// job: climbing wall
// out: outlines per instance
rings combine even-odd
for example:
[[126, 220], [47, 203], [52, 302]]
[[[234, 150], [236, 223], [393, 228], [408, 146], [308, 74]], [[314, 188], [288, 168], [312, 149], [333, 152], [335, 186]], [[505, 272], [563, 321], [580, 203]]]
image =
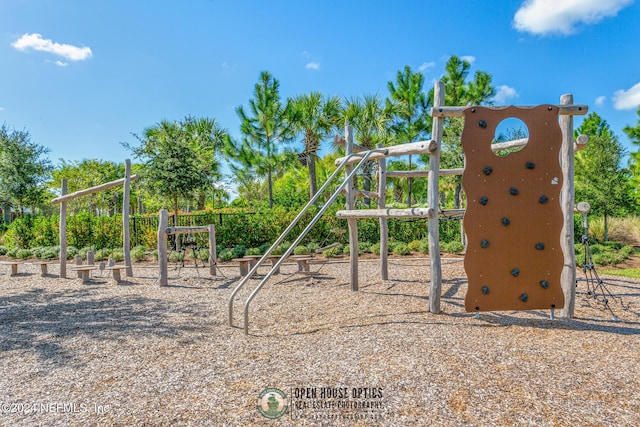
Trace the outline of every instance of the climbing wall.
[[[465, 125], [462, 136], [462, 144], [466, 161], [463, 177], [463, 185], [468, 204], [464, 219], [468, 245], [464, 262], [469, 284], [464, 306], [467, 311], [489, 311], [561, 308], [565, 304], [560, 279], [563, 266], [563, 254], [560, 244], [563, 219], [560, 202], [560, 195], [563, 177], [559, 159], [562, 137], [558, 121], [558, 107], [550, 105], [544, 105], [532, 108], [507, 107], [499, 110], [471, 107], [464, 111]], [[503, 157], [496, 156], [490, 147], [498, 124], [506, 118], [520, 118], [529, 128], [529, 141], [523, 149]]]

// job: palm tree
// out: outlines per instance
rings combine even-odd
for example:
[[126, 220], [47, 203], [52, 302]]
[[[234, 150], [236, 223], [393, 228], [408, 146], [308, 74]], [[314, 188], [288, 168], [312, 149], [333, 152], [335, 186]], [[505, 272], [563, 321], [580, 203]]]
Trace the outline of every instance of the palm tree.
[[241, 131], [244, 137], [239, 146], [235, 146], [235, 151], [250, 154], [237, 158], [244, 166], [255, 170], [258, 176], [267, 176], [269, 196], [269, 206], [273, 208], [273, 176], [283, 159], [282, 155], [285, 150], [279, 145], [289, 142], [293, 137], [290, 120], [289, 122], [291, 106], [289, 101], [282, 105], [279, 93], [279, 82], [269, 72], [263, 71], [260, 76], [260, 81], [254, 86], [254, 98], [249, 101], [249, 114], [245, 112], [243, 107], [239, 106], [236, 111], [241, 120]]
[[[399, 138], [399, 143], [407, 143], [415, 141], [427, 132], [430, 126], [430, 117], [427, 110], [428, 103], [423, 88], [423, 82], [424, 78], [421, 72], [412, 72], [410, 66], [405, 66], [403, 72], [397, 71], [396, 84], [391, 81], [388, 82], [388, 88], [392, 101], [395, 105], [395, 122], [393, 126], [393, 131]], [[407, 204], [411, 205], [412, 193], [412, 179], [408, 178], [408, 185]], [[408, 169], [412, 170], [412, 156], [409, 154], [409, 164]]]
[[306, 95], [299, 95], [292, 100], [291, 120], [293, 124], [293, 129], [298, 134], [302, 132], [303, 136], [304, 150], [303, 154], [306, 155], [306, 161], [309, 172], [309, 185], [310, 199], [317, 193], [317, 183], [316, 170], [317, 152], [320, 147], [320, 143], [329, 136], [338, 127], [340, 119], [342, 106], [342, 102], [340, 98], [336, 96], [323, 98], [321, 92], [312, 92]]
[[[354, 127], [355, 131], [355, 140], [362, 146], [368, 149], [374, 149], [377, 143], [388, 143], [389, 132], [395, 108], [393, 104], [389, 102], [383, 103], [382, 99], [377, 95], [365, 95], [361, 98], [353, 98], [348, 101], [344, 114], [345, 123]], [[373, 163], [368, 161], [362, 168], [363, 180], [363, 187], [366, 192], [371, 190]], [[365, 204], [369, 206], [370, 200], [365, 197]]]

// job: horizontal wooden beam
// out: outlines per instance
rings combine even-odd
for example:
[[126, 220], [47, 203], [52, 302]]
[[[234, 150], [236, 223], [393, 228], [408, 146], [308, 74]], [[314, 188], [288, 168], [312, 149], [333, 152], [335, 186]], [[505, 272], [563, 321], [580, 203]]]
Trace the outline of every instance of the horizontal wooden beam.
[[[412, 154], [430, 154], [434, 152], [438, 149], [438, 143], [432, 139], [428, 141], [421, 141], [388, 147], [384, 147], [388, 154], [377, 152], [370, 154], [369, 160], [373, 160], [382, 158], [407, 155]], [[360, 161], [360, 156], [353, 156], [347, 162], [347, 164], [352, 164]], [[335, 165], [338, 166], [345, 161], [346, 157], [342, 157], [335, 160]], [[364, 155], [364, 151], [363, 153], [357, 153]]]
[[464, 214], [466, 210], [464, 209], [447, 209], [449, 210], [444, 210], [440, 211], [439, 215], [446, 217], [460, 216], [464, 215]]
[[589, 203], [585, 201], [577, 203], [574, 207], [574, 212], [577, 213], [587, 213], [590, 211], [591, 207]]
[[164, 232], [169, 235], [182, 234], [197, 233], [208, 232], [208, 226], [180, 226], [176, 227], [167, 227]]
[[[432, 107], [431, 112], [431, 117], [463, 117], [466, 109], [474, 107], [468, 106], [444, 106], [440, 107]], [[555, 105], [559, 110], [558, 115], [585, 115], [588, 111], [588, 105], [579, 105]], [[501, 110], [509, 107], [481, 106], [484, 108], [495, 110]], [[533, 108], [530, 106], [518, 106], [518, 108]]]
[[336, 216], [339, 218], [414, 218], [430, 218], [434, 217], [434, 210], [430, 208], [418, 208], [396, 209], [391, 208], [387, 209], [370, 209], [348, 210], [343, 210], [337, 211]]
[[[83, 196], [124, 184], [125, 178], [120, 179], [109, 182], [96, 186], [81, 190], [53, 199], [51, 202], [54, 205]], [[138, 179], [138, 175], [133, 174], [130, 178], [131, 181]]]

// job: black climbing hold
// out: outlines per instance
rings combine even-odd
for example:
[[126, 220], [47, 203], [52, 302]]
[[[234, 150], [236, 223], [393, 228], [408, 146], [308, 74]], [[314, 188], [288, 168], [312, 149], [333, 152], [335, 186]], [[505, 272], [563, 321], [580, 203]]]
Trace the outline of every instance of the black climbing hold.
[[548, 197], [546, 195], [542, 195], [539, 199], [539, 201], [541, 204], [545, 204], [548, 200]]
[[504, 226], [508, 226], [510, 224], [510, 220], [508, 218], [504, 217], [503, 217], [501, 221]]
[[483, 286], [482, 289], [482, 294], [485, 295], [489, 294], [489, 290], [488, 286]]
[[484, 238], [481, 242], [481, 247], [483, 248], [487, 248], [489, 245], [489, 241], [485, 239]]
[[535, 247], [538, 250], [544, 250], [544, 243], [540, 242], [536, 244]]
[[488, 198], [485, 196], [484, 196], [480, 198], [479, 203], [483, 205], [486, 205], [488, 201]]
[[475, 107], [474, 109], [473, 107], [471, 110], [472, 113], [475, 113], [476, 111]]
[[523, 302], [527, 302], [528, 298], [528, 295], [525, 293], [524, 293], [518, 298]]
[[483, 168], [483, 173], [488, 176], [489, 175], [492, 173], [492, 167], [488, 167], [490, 166]]
[[532, 162], [527, 162], [525, 166], [526, 166], [527, 169], [533, 169], [535, 168], [535, 164]]
[[540, 281], [540, 285], [545, 289], [547, 289], [549, 286], [549, 282], [545, 280], [541, 280], [543, 281]]
[[512, 187], [509, 192], [510, 192], [511, 195], [516, 196], [520, 193], [519, 192], [517, 188]]
[[481, 120], [478, 122], [478, 126], [482, 128], [486, 128], [487, 126], [487, 124], [485, 120]]
[[515, 277], [518, 277], [520, 272], [521, 271], [517, 268], [515, 268], [511, 271], [511, 275]]

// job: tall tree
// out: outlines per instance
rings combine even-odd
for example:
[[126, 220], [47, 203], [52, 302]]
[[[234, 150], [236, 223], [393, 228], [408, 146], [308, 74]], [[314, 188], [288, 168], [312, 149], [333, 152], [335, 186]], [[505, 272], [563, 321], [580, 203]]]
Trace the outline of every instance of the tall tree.
[[608, 241], [608, 218], [613, 215], [628, 212], [633, 209], [629, 176], [629, 170], [621, 167], [621, 161], [625, 154], [624, 148], [607, 123], [597, 113], [593, 112], [586, 117], [581, 126], [576, 129], [576, 135], [583, 134], [589, 135], [590, 139], [585, 149], [576, 153], [575, 179], [576, 183], [576, 199], [589, 202], [594, 213], [602, 214], [604, 218], [604, 239]]
[[189, 198], [193, 196], [197, 190], [206, 188], [210, 183], [208, 173], [199, 161], [199, 153], [193, 148], [193, 139], [184, 123], [164, 121], [145, 129], [142, 135], [134, 135], [141, 145], [134, 147], [123, 144], [133, 152], [135, 156], [143, 161], [142, 178], [152, 194], [169, 199], [172, 203], [175, 218], [177, 219], [179, 197]]
[[223, 151], [226, 141], [230, 138], [227, 130], [221, 127], [215, 119], [206, 117], [198, 118], [188, 116], [180, 123], [184, 129], [188, 145], [196, 152], [198, 164], [210, 183], [205, 187], [197, 189], [197, 209], [202, 210], [205, 208], [206, 197], [208, 193], [213, 195], [214, 185], [221, 179], [220, 166], [220, 155]]
[[293, 134], [290, 118], [291, 103], [288, 101], [282, 105], [279, 92], [279, 82], [269, 72], [263, 71], [260, 75], [260, 79], [254, 88], [254, 98], [249, 101], [249, 111], [245, 112], [244, 106], [239, 106], [236, 111], [241, 121], [241, 131], [244, 137], [240, 143], [228, 148], [228, 152], [244, 166], [253, 169], [259, 177], [266, 176], [268, 185], [269, 199], [269, 206], [273, 208], [273, 176], [279, 165], [286, 157], [284, 144], [291, 141]]
[[[415, 141], [427, 134], [430, 126], [430, 117], [427, 109], [428, 105], [427, 98], [423, 90], [424, 76], [419, 72], [412, 72], [410, 66], [405, 66], [403, 72], [398, 70], [395, 85], [393, 81], [389, 81], [387, 86], [392, 100], [395, 106], [394, 111], [394, 121], [392, 128], [400, 143], [407, 143]], [[411, 205], [412, 199], [412, 179], [408, 178], [407, 204]], [[409, 161], [408, 170], [412, 170], [412, 155], [408, 156]]]
[[[491, 100], [495, 93], [495, 89], [492, 84], [492, 75], [482, 71], [476, 71], [472, 80], [468, 81], [468, 77], [471, 66], [470, 62], [454, 55], [449, 58], [445, 67], [445, 75], [441, 78], [445, 85], [445, 105], [450, 106], [458, 106], [492, 104]], [[446, 168], [460, 168], [464, 166], [461, 142], [462, 120], [458, 118], [446, 118], [444, 122], [445, 134], [443, 138], [442, 166]], [[461, 205], [461, 176], [455, 176], [449, 179], [455, 180], [455, 187], [454, 208], [459, 209]], [[434, 93], [433, 88], [429, 94], [429, 99], [432, 104]]]
[[[640, 202], [640, 148], [639, 148], [637, 152], [631, 154], [631, 158], [630, 167], [632, 176], [633, 190], [634, 198]], [[638, 120], [635, 127], [631, 127], [630, 125], [624, 127], [623, 130], [628, 136], [632, 143], [640, 147], [640, 106], [636, 112]]]
[[50, 150], [43, 146], [32, 142], [28, 131], [22, 131], [10, 130], [4, 123], [0, 129], [0, 198], [4, 203], [5, 213], [9, 204], [24, 213], [25, 208], [33, 208], [42, 203], [46, 190], [46, 183], [50, 178], [50, 174], [53, 168], [49, 159], [44, 157]]
[[[377, 95], [365, 95], [361, 98], [353, 98], [347, 102], [346, 108], [344, 114], [345, 123], [354, 127], [355, 131], [354, 138], [360, 145], [370, 150], [375, 148], [378, 143], [387, 144], [390, 133], [394, 110], [394, 105], [389, 102], [385, 102]], [[363, 184], [364, 191], [370, 191], [372, 180], [373, 162], [368, 162], [362, 166]], [[365, 204], [369, 206], [370, 200], [365, 198]]]
[[292, 100], [291, 117], [294, 131], [298, 134], [303, 134], [304, 154], [309, 172], [309, 187], [310, 199], [317, 193], [317, 180], [316, 173], [317, 151], [319, 150], [321, 142], [327, 138], [339, 125], [342, 107], [342, 100], [338, 97], [323, 97], [320, 92], [312, 92], [308, 94], [297, 96]]

